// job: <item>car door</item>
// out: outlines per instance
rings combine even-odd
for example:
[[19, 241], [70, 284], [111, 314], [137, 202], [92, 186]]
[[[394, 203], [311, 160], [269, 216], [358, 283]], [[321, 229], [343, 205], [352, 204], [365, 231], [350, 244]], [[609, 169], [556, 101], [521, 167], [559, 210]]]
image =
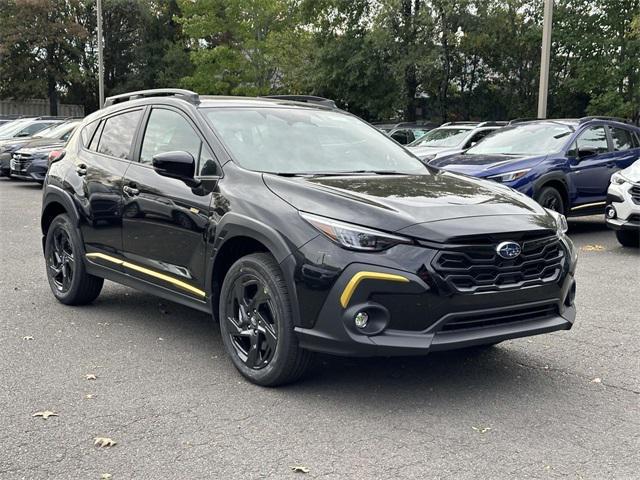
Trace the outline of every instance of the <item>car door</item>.
[[64, 179], [72, 187], [75, 202], [78, 206], [82, 217], [81, 230], [87, 251], [93, 260], [111, 268], [120, 269], [117, 261], [122, 252], [122, 218], [123, 204], [122, 187], [123, 178], [132, 158], [134, 135], [142, 118], [143, 110], [139, 108], [117, 113], [86, 125], [81, 133], [80, 146], [75, 161], [75, 170]]
[[603, 125], [596, 125], [588, 128], [581, 132], [568, 152], [570, 169], [569, 176], [576, 194], [573, 209], [579, 208], [583, 205], [604, 202], [612, 170], [615, 165], [612, 152], [610, 150], [607, 133], [607, 127]]
[[616, 171], [626, 168], [640, 158], [640, 149], [637, 145], [632, 131], [624, 128], [610, 126], [609, 131], [613, 150], [612, 157], [614, 165], [610, 173], [612, 174]]
[[[139, 141], [137, 160], [127, 171], [124, 183], [123, 244], [125, 257], [132, 267], [128, 273], [160, 286], [189, 296], [204, 300], [207, 243], [211, 198], [216, 186], [220, 168], [209, 147], [196, 126], [185, 113], [172, 107], [154, 107], [147, 113], [143, 133]], [[200, 181], [189, 182], [160, 175], [153, 167], [152, 160], [155, 155], [175, 151], [189, 152], [196, 161], [196, 176]]]

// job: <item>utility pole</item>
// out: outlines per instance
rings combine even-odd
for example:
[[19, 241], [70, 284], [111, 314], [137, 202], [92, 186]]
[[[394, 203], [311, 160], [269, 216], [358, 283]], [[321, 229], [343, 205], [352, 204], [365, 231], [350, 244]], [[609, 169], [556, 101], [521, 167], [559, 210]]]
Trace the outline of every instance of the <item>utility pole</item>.
[[547, 103], [549, 79], [549, 69], [552, 28], [553, 0], [544, 0], [543, 32], [542, 39], [540, 76], [538, 104], [538, 118], [547, 118]]
[[99, 108], [102, 108], [104, 104], [104, 70], [103, 47], [102, 17], [102, 0], [97, 0], [97, 26], [98, 64], [98, 68], [99, 96]]

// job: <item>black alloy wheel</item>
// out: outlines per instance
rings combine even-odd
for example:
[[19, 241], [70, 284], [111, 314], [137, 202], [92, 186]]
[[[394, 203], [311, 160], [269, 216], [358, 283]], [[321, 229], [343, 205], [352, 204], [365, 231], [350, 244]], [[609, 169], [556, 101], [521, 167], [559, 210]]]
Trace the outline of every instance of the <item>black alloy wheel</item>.
[[271, 295], [268, 288], [258, 277], [251, 273], [244, 273], [234, 280], [233, 287], [233, 292], [228, 300], [229, 304], [227, 310], [228, 334], [236, 354], [248, 368], [257, 370], [265, 367], [272, 359], [276, 350], [278, 339], [276, 323], [276, 312]]
[[46, 232], [45, 247], [45, 258], [47, 278], [52, 292], [58, 301], [68, 305], [82, 305], [92, 302], [99, 294], [102, 288], [104, 280], [88, 273], [82, 258], [83, 252], [81, 238], [76, 228], [66, 214], [61, 214], [54, 218]]
[[56, 225], [52, 233], [53, 243], [48, 256], [48, 267], [50, 271], [50, 277], [53, 283], [60, 293], [67, 293], [71, 287], [73, 281], [75, 260], [73, 247], [68, 232], [60, 225]]
[[535, 200], [542, 206], [548, 209], [552, 210], [561, 214], [565, 214], [565, 209], [564, 202], [562, 196], [559, 191], [552, 187], [545, 187], [536, 195]]
[[258, 385], [271, 387], [293, 382], [303, 376], [312, 359], [312, 353], [299, 347], [297, 336], [294, 330], [291, 296], [281, 269], [273, 256], [268, 253], [253, 253], [239, 259], [230, 268], [224, 277], [220, 291], [218, 317], [220, 321], [220, 331], [225, 350], [236, 368], [245, 378]]

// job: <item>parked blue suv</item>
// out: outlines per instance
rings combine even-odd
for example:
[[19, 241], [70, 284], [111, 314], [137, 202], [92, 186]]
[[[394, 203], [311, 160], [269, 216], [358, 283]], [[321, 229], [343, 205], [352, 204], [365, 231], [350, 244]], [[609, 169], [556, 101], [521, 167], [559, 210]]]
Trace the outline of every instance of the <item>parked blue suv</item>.
[[497, 181], [515, 189], [535, 199], [543, 206], [564, 214], [573, 216], [600, 213], [604, 211], [608, 186], [612, 173], [627, 167], [640, 158], [640, 129], [617, 119], [605, 117], [586, 117], [574, 119], [516, 121], [484, 138], [481, 142], [461, 153], [435, 159], [428, 164], [439, 168]]

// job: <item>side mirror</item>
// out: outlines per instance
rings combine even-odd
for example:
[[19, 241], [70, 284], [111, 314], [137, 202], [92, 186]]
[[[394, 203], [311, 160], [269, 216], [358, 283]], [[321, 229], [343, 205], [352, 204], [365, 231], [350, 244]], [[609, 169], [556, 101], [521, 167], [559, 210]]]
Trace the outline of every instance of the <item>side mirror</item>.
[[594, 147], [582, 147], [577, 150], [577, 159], [580, 160], [596, 155], [599, 153], [598, 149]]
[[190, 153], [183, 151], [172, 151], [159, 154], [152, 157], [152, 164], [155, 171], [160, 175], [185, 181], [194, 182], [195, 166], [195, 160]]

